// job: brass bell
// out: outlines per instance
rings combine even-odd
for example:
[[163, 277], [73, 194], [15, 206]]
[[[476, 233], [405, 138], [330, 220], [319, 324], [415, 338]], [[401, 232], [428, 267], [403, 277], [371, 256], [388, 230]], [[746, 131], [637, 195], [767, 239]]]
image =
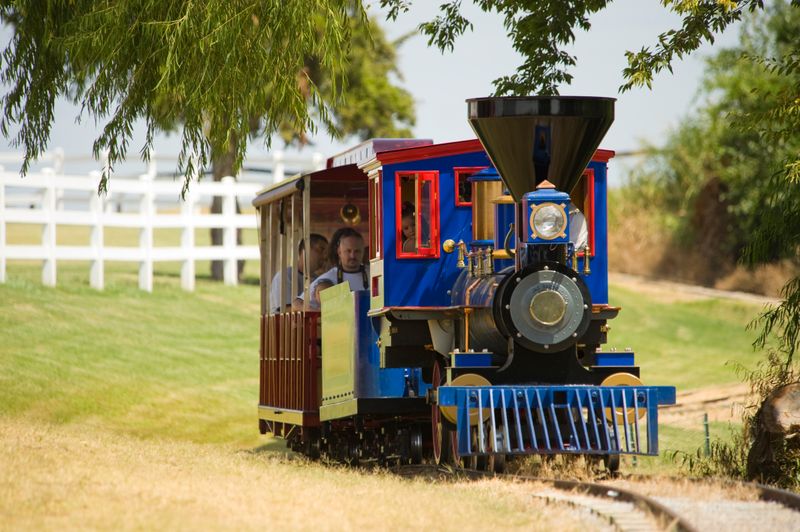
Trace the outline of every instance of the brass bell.
[[354, 226], [360, 223], [361, 219], [360, 212], [359, 208], [353, 203], [348, 202], [342, 206], [339, 213], [342, 221], [346, 224], [350, 226]]

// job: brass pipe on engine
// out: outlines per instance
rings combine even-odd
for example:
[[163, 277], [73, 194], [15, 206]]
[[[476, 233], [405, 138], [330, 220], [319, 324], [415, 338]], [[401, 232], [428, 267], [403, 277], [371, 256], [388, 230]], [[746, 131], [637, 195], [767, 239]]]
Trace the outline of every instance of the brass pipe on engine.
[[514, 233], [514, 223], [509, 224], [509, 229], [504, 239], [504, 248], [507, 253], [510, 257], [515, 257], [516, 250], [510, 248], [510, 240]]
[[462, 269], [466, 266], [465, 261], [466, 244], [461, 240], [457, 243], [458, 252], [458, 256], [457, 267]]
[[493, 251], [492, 247], [488, 247], [485, 252], [484, 259], [484, 267], [483, 265], [484, 274], [488, 276], [494, 274], [493, 263]]
[[448, 239], [443, 242], [442, 247], [444, 252], [449, 254], [458, 249], [457, 264], [456, 263], [457, 268], [462, 269], [466, 267], [465, 256], [466, 258], [466, 245], [461, 239], [457, 244], [453, 239]]
[[474, 258], [474, 265], [473, 272], [476, 277], [481, 277], [483, 274], [483, 250], [479, 248], [470, 255]]
[[469, 317], [473, 310], [473, 309], [469, 307], [470, 303], [471, 293], [476, 286], [480, 284], [480, 280], [475, 280], [466, 288], [465, 295], [465, 307], [464, 311], [465, 315], [465, 337], [464, 339], [465, 351], [469, 351], [469, 334], [470, 326]]
[[589, 265], [590, 257], [590, 248], [588, 244], [586, 244], [583, 249], [584, 255], [584, 261], [583, 274], [587, 276], [591, 274], [591, 270]]

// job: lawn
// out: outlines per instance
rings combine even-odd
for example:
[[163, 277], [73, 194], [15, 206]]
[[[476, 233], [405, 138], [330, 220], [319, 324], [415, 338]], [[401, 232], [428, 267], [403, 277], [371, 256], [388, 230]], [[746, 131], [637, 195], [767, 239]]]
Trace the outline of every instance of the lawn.
[[[194, 293], [182, 292], [175, 277], [159, 276], [153, 294], [136, 290], [135, 275], [117, 277], [103, 293], [92, 290], [68, 268], [57, 288], [45, 288], [35, 281], [36, 268], [21, 277], [10, 271], [9, 281], [0, 287], [0, 446], [7, 452], [0, 453], [0, 515], [5, 526], [14, 530], [69, 529], [227, 529], [262, 530], [266, 528], [313, 530], [412, 528], [438, 523], [448, 529], [584, 530], [598, 527], [597, 520], [531, 497], [531, 487], [496, 480], [441, 483], [401, 478], [384, 472], [359, 471], [286, 458], [283, 443], [258, 435], [256, 416], [258, 360], [258, 289], [254, 284], [228, 287], [201, 279]], [[457, 514], [443, 517], [442, 508], [461, 508]]]
[[[77, 427], [146, 440], [163, 440], [251, 448], [269, 441], [258, 434], [256, 418], [258, 359], [258, 289], [254, 282], [230, 288], [201, 278], [194, 293], [182, 292], [176, 274], [157, 274], [153, 294], [137, 290], [135, 265], [110, 273], [106, 291], [89, 289], [82, 264], [60, 265], [58, 287], [46, 288], [38, 282], [38, 264], [9, 264], [8, 282], [0, 286], [0, 417], [58, 426]], [[645, 383], [677, 385], [679, 390], [739, 382], [730, 361], [752, 367], [760, 357], [750, 347], [754, 333], [744, 328], [761, 307], [729, 300], [702, 298], [668, 300], [656, 294], [614, 285], [611, 289], [611, 303], [624, 307], [618, 318], [611, 322], [610, 345], [635, 349]], [[696, 428], [661, 428], [661, 450], [693, 451], [703, 444], [702, 420], [698, 418]], [[638, 467], [661, 470], [675, 467], [664, 458], [638, 461]], [[711, 424], [712, 437], [729, 438], [727, 424]]]
[[757, 331], [745, 329], [762, 308], [759, 304], [705, 297], [673, 298], [657, 292], [638, 292], [623, 286], [611, 286], [610, 303], [623, 308], [618, 317], [610, 322], [609, 345], [622, 349], [629, 346], [634, 350], [645, 383], [672, 385], [684, 390], [740, 382], [736, 366], [753, 369], [763, 355], [753, 350], [752, 344]]
[[58, 287], [49, 289], [26, 277], [16, 278], [14, 268], [9, 268], [9, 281], [0, 287], [0, 415], [21, 416], [47, 422], [97, 425], [127, 434], [203, 442], [231, 442], [247, 446], [258, 442], [255, 409], [257, 399], [259, 294], [255, 284], [233, 287], [200, 281], [194, 294], [182, 291], [176, 278], [161, 275], [152, 294], [137, 290], [134, 274], [121, 276], [100, 293], [77, 281], [69, 267]]

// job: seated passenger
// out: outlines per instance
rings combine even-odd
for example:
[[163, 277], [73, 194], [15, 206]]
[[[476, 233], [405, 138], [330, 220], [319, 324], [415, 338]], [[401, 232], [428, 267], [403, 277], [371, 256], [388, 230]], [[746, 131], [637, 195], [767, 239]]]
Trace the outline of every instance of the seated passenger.
[[[319, 292], [331, 286], [347, 281], [351, 291], [367, 289], [369, 275], [367, 269], [362, 262], [364, 246], [364, 240], [356, 230], [348, 227], [340, 229], [333, 235], [329, 249], [329, 257], [334, 266], [315, 280], [310, 287], [309, 307], [313, 310], [318, 310], [320, 306]], [[298, 299], [303, 300], [305, 296], [301, 295]]]
[[402, 208], [401, 215], [402, 245], [402, 252], [417, 252], [416, 223], [413, 205], [405, 201]]
[[[291, 266], [287, 267], [284, 277], [284, 306], [289, 306], [298, 294], [302, 293], [304, 285], [305, 249], [304, 240], [301, 240], [298, 247], [298, 258], [296, 264], [296, 269], [299, 274], [295, 276], [295, 290], [292, 290], [292, 282], [293, 274]], [[311, 270], [309, 278], [313, 281], [321, 272], [325, 264], [328, 242], [326, 238], [320, 234], [312, 233], [310, 237], [309, 256], [309, 266]], [[271, 281], [270, 296], [270, 312], [281, 312], [282, 308], [279, 303], [280, 295], [280, 272], [277, 272]]]

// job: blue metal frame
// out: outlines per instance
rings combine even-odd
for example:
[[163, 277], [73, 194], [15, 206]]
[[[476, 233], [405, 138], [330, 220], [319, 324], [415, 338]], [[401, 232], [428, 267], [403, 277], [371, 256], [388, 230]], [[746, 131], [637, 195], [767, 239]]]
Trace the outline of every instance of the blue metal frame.
[[[607, 195], [607, 162], [592, 160], [587, 167], [594, 171], [594, 207], [595, 247], [590, 262], [591, 275], [583, 276], [591, 295], [593, 304], [608, 304], [609, 300], [608, 293], [608, 240]], [[581, 257], [577, 271], [583, 271], [584, 261]]]
[[[457, 433], [459, 454], [463, 456], [495, 454], [623, 454], [658, 455], [658, 405], [676, 404], [675, 387], [663, 386], [643, 386], [639, 387], [578, 385], [572, 386], [534, 386], [520, 385], [473, 387], [443, 386], [438, 389], [438, 405], [457, 407]], [[484, 423], [477, 423], [477, 444], [473, 446], [470, 421], [470, 414], [484, 417]], [[646, 447], [642, 448], [640, 437], [644, 432]], [[642, 429], [639, 422], [640, 415], [647, 421]]]
[[456, 266], [457, 254], [441, 253], [439, 258], [424, 258], [398, 259], [396, 252], [397, 227], [396, 222], [395, 181], [397, 172], [418, 171], [439, 171], [439, 208], [441, 240], [450, 239], [469, 243], [472, 238], [472, 208], [455, 205], [455, 181], [454, 168], [489, 166], [488, 156], [483, 150], [453, 155], [426, 158], [383, 166], [382, 192], [383, 212], [383, 257], [384, 279], [402, 279], [402, 282], [384, 282], [384, 305], [388, 307], [397, 306], [450, 306], [450, 291], [460, 271]]

